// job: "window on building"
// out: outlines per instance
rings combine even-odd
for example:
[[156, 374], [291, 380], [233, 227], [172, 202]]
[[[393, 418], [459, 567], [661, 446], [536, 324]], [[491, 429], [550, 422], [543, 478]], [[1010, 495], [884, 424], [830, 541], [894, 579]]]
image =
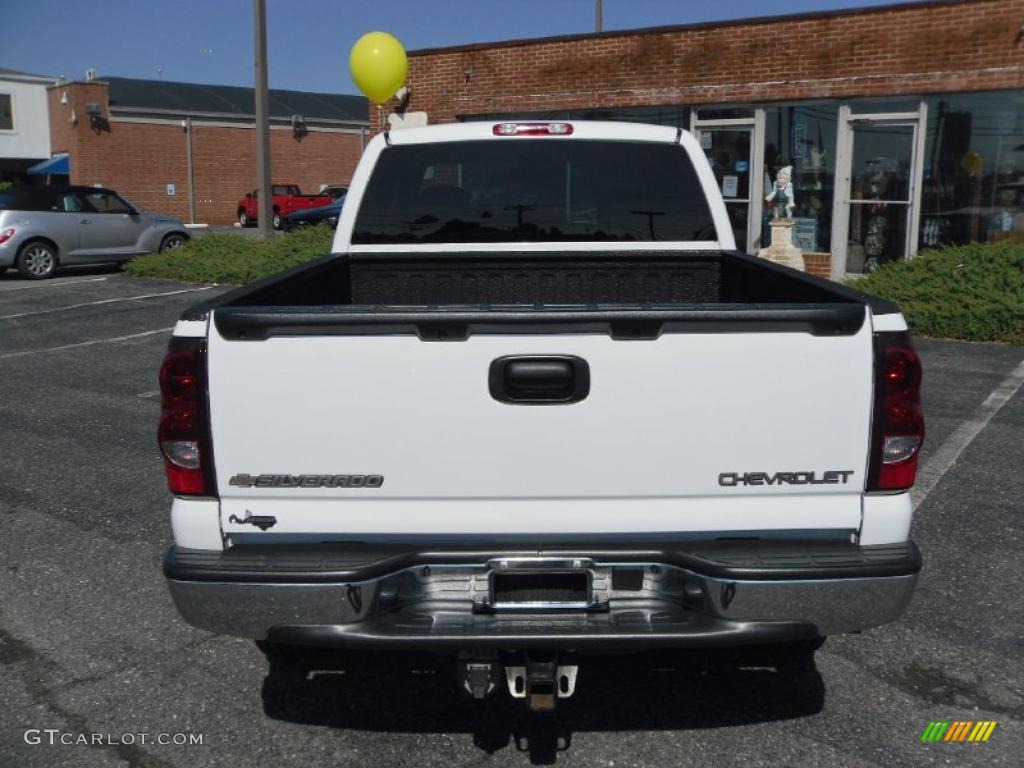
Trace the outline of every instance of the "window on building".
[[[764, 179], [765, 195], [770, 191], [777, 172], [783, 167], [792, 166], [795, 203], [794, 218], [794, 241], [806, 252], [829, 252], [831, 248], [831, 234], [834, 191], [838, 104], [822, 102], [767, 108], [765, 118]], [[765, 206], [762, 228], [762, 246], [770, 243], [769, 224], [771, 211]]]
[[891, 97], [878, 99], [856, 99], [850, 103], [850, 112], [855, 115], [865, 115], [878, 114], [887, 115], [893, 113], [917, 113], [920, 105], [920, 99], [915, 97], [911, 98], [901, 97]]
[[689, 109], [681, 106], [662, 106], [660, 107], [631, 107], [627, 108], [583, 110], [573, 110], [570, 115], [571, 119], [622, 121], [656, 124], [689, 129]]
[[13, 111], [12, 96], [9, 94], [4, 94], [0, 93], [0, 130], [13, 130]]
[[697, 119], [704, 120], [739, 119], [752, 118], [754, 115], [754, 106], [735, 106], [733, 107], [701, 107], [697, 108]]
[[965, 243], [1008, 240], [1024, 243], [1024, 90], [969, 94], [950, 94], [929, 98], [921, 208], [919, 248]]

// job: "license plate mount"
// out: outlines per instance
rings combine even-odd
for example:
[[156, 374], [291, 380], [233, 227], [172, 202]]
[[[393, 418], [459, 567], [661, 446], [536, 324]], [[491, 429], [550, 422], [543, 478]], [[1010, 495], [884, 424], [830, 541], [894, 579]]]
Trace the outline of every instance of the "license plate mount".
[[555, 569], [551, 570], [520, 568], [494, 570], [490, 573], [489, 594], [489, 606], [492, 610], [505, 611], [586, 610], [594, 606], [592, 576], [591, 571], [579, 569]]

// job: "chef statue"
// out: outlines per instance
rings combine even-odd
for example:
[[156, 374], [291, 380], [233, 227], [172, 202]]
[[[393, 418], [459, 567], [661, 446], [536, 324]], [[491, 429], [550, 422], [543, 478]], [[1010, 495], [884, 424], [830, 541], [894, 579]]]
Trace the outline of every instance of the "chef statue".
[[771, 245], [758, 251], [758, 256], [805, 272], [806, 266], [801, 249], [793, 243], [793, 224], [792, 213], [795, 208], [794, 192], [792, 181], [792, 166], [785, 166], [778, 171], [770, 193], [765, 197], [765, 201], [771, 205], [773, 215], [771, 223]]
[[790, 219], [795, 206], [794, 193], [792, 181], [792, 166], [786, 166], [778, 170], [771, 192], [765, 198], [766, 202], [772, 204], [773, 214], [773, 219]]

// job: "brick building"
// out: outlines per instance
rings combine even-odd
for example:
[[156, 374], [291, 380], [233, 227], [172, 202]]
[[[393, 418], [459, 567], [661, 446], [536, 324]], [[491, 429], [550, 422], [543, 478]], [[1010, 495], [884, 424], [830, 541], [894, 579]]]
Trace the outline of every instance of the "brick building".
[[[109, 186], [143, 209], [162, 212], [195, 222], [226, 224], [235, 221], [237, 199], [256, 187], [254, 94], [252, 89], [111, 77], [102, 79], [59, 83], [47, 89], [52, 153], [67, 153], [71, 183]], [[279, 90], [270, 90], [272, 174], [274, 183], [297, 183], [304, 192], [317, 192], [323, 185], [348, 182], [362, 152], [368, 125], [368, 105], [364, 97]]]
[[[795, 232], [812, 271], [836, 277], [865, 271], [889, 260], [911, 257], [921, 247], [978, 240], [1024, 239], [1024, 0], [946, 0], [855, 10], [474, 45], [417, 51], [410, 54], [411, 111], [426, 111], [430, 122], [519, 118], [634, 120], [674, 125], [697, 133], [725, 194], [738, 246], [752, 252], [761, 246], [767, 231], [764, 197], [778, 168], [793, 166], [797, 201]], [[370, 111], [374, 131], [381, 128], [380, 112]]]

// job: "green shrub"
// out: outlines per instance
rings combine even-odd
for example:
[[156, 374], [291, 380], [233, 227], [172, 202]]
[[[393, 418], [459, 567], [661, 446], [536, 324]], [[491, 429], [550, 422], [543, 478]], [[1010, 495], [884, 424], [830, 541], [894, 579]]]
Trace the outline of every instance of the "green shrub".
[[210, 233], [193, 239], [181, 248], [161, 254], [153, 254], [137, 257], [127, 264], [126, 271], [135, 276], [172, 279], [196, 283], [214, 283], [245, 284], [330, 253], [333, 231], [325, 224], [302, 228], [264, 240], [237, 234]]
[[975, 341], [998, 341], [1024, 345], [1024, 244], [1005, 242], [947, 247], [943, 249], [924, 251], [910, 261], [890, 263], [860, 279], [850, 282], [851, 287], [897, 302], [912, 331], [917, 335]]

